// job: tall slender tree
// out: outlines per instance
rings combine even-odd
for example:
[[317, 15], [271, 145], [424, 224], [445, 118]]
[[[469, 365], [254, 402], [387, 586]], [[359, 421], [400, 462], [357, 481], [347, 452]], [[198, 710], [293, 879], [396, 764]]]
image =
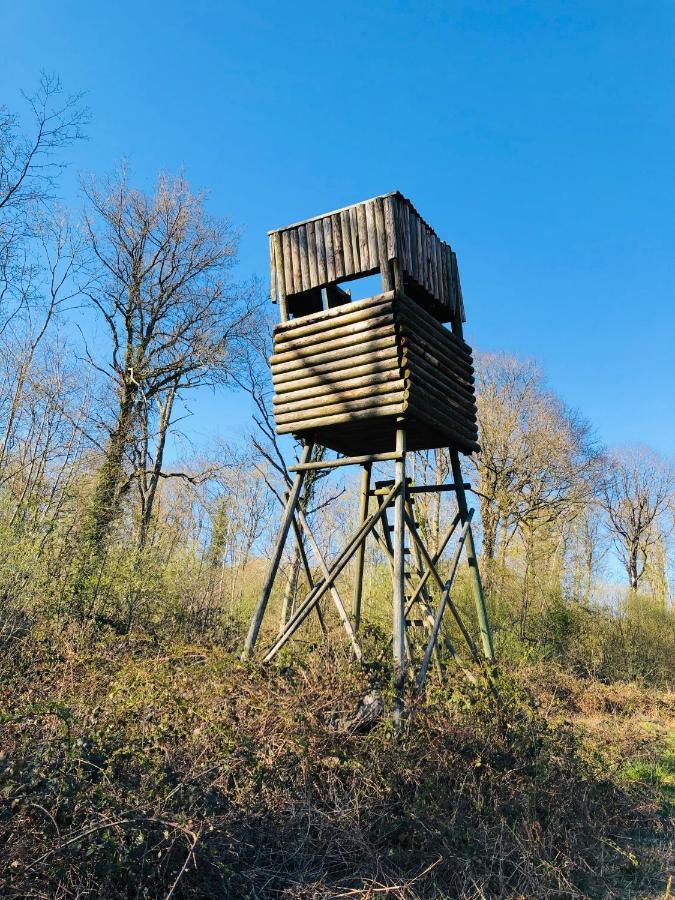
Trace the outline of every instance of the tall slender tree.
[[607, 456], [607, 475], [602, 486], [602, 498], [615, 546], [624, 565], [630, 589], [636, 592], [646, 569], [650, 555], [662, 542], [664, 537], [673, 527], [673, 503], [675, 495], [675, 469], [672, 463], [645, 446], [637, 445], [614, 450]]
[[[194, 194], [183, 176], [160, 175], [151, 194], [132, 187], [125, 168], [102, 184], [91, 178], [83, 184], [87, 203], [84, 222], [90, 268], [89, 281], [83, 292], [108, 330], [110, 358], [102, 364], [90, 357], [93, 365], [114, 385], [115, 407], [88, 517], [87, 534], [91, 547], [100, 549], [120, 512], [123, 497], [136, 476], [142, 476], [144, 504], [141, 528], [146, 534], [162, 466], [171, 415], [177, 399], [196, 387], [228, 382], [248, 336], [254, 307], [254, 291], [234, 284], [230, 275], [237, 253], [237, 234], [228, 221], [207, 215], [203, 194]], [[143, 472], [136, 471], [131, 460], [141, 441], [146, 449], [140, 455]], [[155, 447], [151, 457], [147, 438], [154, 422]]]

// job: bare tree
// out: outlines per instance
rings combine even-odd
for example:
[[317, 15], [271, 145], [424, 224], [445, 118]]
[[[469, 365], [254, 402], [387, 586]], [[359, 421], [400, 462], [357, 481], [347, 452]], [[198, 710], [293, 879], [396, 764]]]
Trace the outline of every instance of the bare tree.
[[33, 284], [34, 296], [25, 305], [20, 314], [6, 321], [0, 340], [0, 351], [8, 376], [7, 381], [0, 381], [0, 477], [2, 477], [13, 446], [21, 429], [22, 418], [27, 412], [27, 392], [40, 391], [36, 368], [42, 363], [37, 359], [43, 343], [60, 312], [76, 294], [73, 279], [79, 268], [79, 241], [65, 214], [55, 210], [52, 216], [45, 216], [35, 227], [35, 239], [32, 244], [35, 271]]
[[207, 561], [212, 570], [218, 572], [218, 596], [221, 601], [225, 598], [227, 584], [228, 608], [231, 613], [237, 601], [241, 599], [243, 578], [256, 545], [270, 529], [274, 514], [273, 505], [275, 501], [257, 467], [258, 459], [253, 455], [221, 445], [219, 455], [221, 464], [218, 474], [211, 481], [211, 491], [215, 487], [216, 495], [208, 505], [211, 523], [207, 554]]
[[608, 473], [602, 488], [602, 500], [609, 522], [615, 546], [625, 567], [631, 590], [636, 591], [643, 575], [651, 552], [661, 541], [664, 534], [672, 528], [672, 506], [675, 489], [675, 470], [672, 463], [645, 446], [638, 445], [615, 450], [607, 456]]
[[191, 388], [229, 382], [251, 323], [254, 292], [231, 283], [230, 272], [236, 257], [237, 235], [227, 221], [214, 219], [205, 212], [203, 195], [193, 193], [183, 177], [160, 176], [151, 195], [130, 186], [125, 169], [101, 185], [91, 178], [83, 185], [87, 203], [85, 225], [92, 279], [83, 291], [105, 323], [110, 341], [110, 358], [103, 366], [90, 357], [91, 364], [115, 385], [116, 407], [96, 485], [87, 533], [93, 546], [99, 548], [119, 513], [122, 499], [136, 474], [129, 466], [130, 454], [153, 419], [157, 425], [152, 465], [146, 470], [144, 524], [146, 531], [161, 471], [167, 431], [176, 399]]
[[25, 96], [31, 123], [25, 129], [21, 117], [0, 106], [0, 316], [0, 333], [24, 309], [33, 295], [36, 265], [31, 252], [31, 242], [44, 219], [50, 217], [50, 204], [54, 200], [57, 178], [64, 164], [58, 152], [83, 136], [83, 129], [88, 119], [87, 109], [83, 108], [81, 95], [64, 96], [60, 82], [56, 77], [43, 74], [35, 95]]
[[598, 455], [589, 424], [546, 388], [541, 372], [535, 363], [503, 354], [481, 354], [478, 359], [477, 401], [481, 451], [473, 460], [478, 478], [477, 493], [480, 499], [483, 534], [483, 556], [488, 559], [494, 558], [500, 539], [505, 546], [516, 532], [531, 534], [537, 528], [549, 525], [583, 505], [592, 491], [597, 471]]
[[[43, 453], [46, 433], [35, 417], [37, 408], [41, 410], [42, 424], [63, 420], [63, 405], [49, 388], [53, 381], [48, 360], [57, 360], [53, 374], [61, 370], [63, 344], [56, 339], [53, 330], [58, 314], [73, 296], [73, 278], [79, 267], [78, 238], [65, 213], [54, 202], [58, 176], [64, 164], [60, 151], [79, 138], [88, 117], [79, 95], [64, 97], [58, 78], [43, 75], [36, 94], [25, 97], [29, 115], [27, 119], [0, 107], [0, 483], [11, 483], [20, 461]], [[21, 489], [22, 503], [28, 502], [27, 485]], [[52, 447], [53, 433], [47, 441]]]
[[[422, 493], [415, 497], [415, 516], [418, 528], [430, 549], [434, 554], [439, 550], [439, 545], [442, 521], [442, 502], [444, 495], [440, 492], [426, 494]], [[411, 472], [414, 484], [441, 484], [446, 481], [451, 470], [450, 451], [446, 448], [437, 448], [433, 450], [416, 451], [412, 456]]]
[[598, 472], [598, 452], [588, 422], [564, 404], [545, 384], [537, 364], [503, 354], [493, 355], [484, 354], [478, 357], [477, 401], [481, 450], [473, 460], [478, 480], [476, 491], [480, 500], [486, 582], [492, 588], [494, 580], [493, 561], [499, 548], [503, 565], [512, 540], [516, 537], [523, 554], [523, 589], [520, 616], [520, 635], [525, 637], [525, 626], [535, 589], [535, 579], [545, 578], [548, 585], [561, 579], [565, 525], [580, 513], [593, 496]]
[[565, 533], [570, 585], [573, 595], [587, 602], [591, 599], [595, 582], [602, 573], [603, 561], [609, 550], [609, 544], [603, 509], [598, 497], [594, 497], [586, 504], [577, 517], [566, 525]]

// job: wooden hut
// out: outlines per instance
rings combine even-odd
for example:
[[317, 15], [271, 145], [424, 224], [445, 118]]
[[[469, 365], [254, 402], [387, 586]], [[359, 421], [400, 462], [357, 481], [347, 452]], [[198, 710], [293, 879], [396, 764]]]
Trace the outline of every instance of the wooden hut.
[[[462, 338], [464, 308], [456, 257], [450, 246], [439, 238], [401, 193], [391, 193], [270, 232], [271, 298], [280, 305], [280, 321], [274, 331], [274, 351], [270, 361], [275, 392], [274, 407], [277, 431], [322, 444], [347, 455], [392, 451], [397, 429], [405, 428], [407, 450], [446, 447], [468, 454], [478, 449], [472, 351]], [[353, 303], [341, 284], [380, 272], [382, 293]]]

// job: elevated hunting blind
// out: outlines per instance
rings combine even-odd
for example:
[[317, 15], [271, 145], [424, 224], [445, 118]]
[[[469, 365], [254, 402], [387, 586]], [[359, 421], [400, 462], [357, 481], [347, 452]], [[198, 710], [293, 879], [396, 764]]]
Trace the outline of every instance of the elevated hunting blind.
[[[405, 627], [417, 622], [427, 629], [428, 639], [417, 682], [422, 686], [433, 653], [440, 657], [439, 639], [444, 612], [448, 607], [476, 663], [481, 661], [476, 647], [453, 602], [451, 588], [462, 548], [467, 546], [484, 656], [492, 660], [493, 652], [459, 457], [479, 450], [471, 347], [463, 339], [464, 306], [456, 255], [398, 191], [269, 232], [272, 300], [279, 305], [280, 321], [274, 331], [274, 350], [270, 360], [274, 390], [274, 414], [278, 434], [292, 433], [304, 446], [301, 462], [290, 470], [295, 472], [268, 577], [247, 638], [245, 654], [253, 651], [291, 525], [301, 548], [310, 590], [264, 658], [269, 659], [287, 642], [325, 594], [330, 592], [357, 658], [362, 656], [357, 636], [360, 623], [365, 539], [372, 534], [390, 562], [393, 576], [393, 643], [397, 691], [400, 695], [407, 665], [414, 655]], [[359, 528], [341, 555], [330, 566], [325, 562], [298, 502], [306, 471], [353, 464], [363, 466]], [[423, 491], [455, 491], [459, 511], [434, 557], [423, 544], [413, 512], [414, 494]], [[454, 481], [443, 485], [411, 485], [405, 474], [406, 451], [449, 447]], [[380, 273], [381, 292], [355, 302], [341, 284]], [[335, 581], [354, 555], [356, 559], [355, 586], [351, 615], [341, 598]], [[391, 461], [395, 464], [395, 479], [370, 485], [371, 465]], [[454, 534], [457, 541], [448, 579], [439, 574], [439, 557]], [[313, 445], [330, 448], [343, 456], [331, 461], [310, 460]], [[320, 568], [321, 579], [315, 582], [304, 552], [305, 539]], [[405, 571], [406, 534], [414, 551], [417, 572]], [[446, 635], [441, 642], [457, 662], [461, 656]], [[441, 593], [436, 604], [431, 596], [434, 583]], [[410, 619], [414, 607], [421, 609], [422, 619]], [[388, 510], [394, 509], [394, 524], [388, 525]], [[369, 515], [370, 498], [379, 501]]]
[[[409, 450], [451, 446], [467, 454], [478, 449], [471, 351], [460, 335], [464, 312], [456, 255], [416, 213], [412, 204], [398, 193], [380, 197], [270, 233], [272, 298], [279, 303], [282, 321], [275, 330], [272, 376], [275, 387], [275, 416], [279, 434], [289, 432], [344, 453], [373, 452], [394, 448], [396, 426], [405, 425]], [[338, 284], [380, 272], [383, 292], [354, 304]], [[441, 325], [453, 321], [455, 334]]]

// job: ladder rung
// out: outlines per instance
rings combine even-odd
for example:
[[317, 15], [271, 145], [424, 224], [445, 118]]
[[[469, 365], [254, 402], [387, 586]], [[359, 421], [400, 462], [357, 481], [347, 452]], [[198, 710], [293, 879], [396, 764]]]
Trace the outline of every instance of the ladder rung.
[[[372, 489], [368, 492], [369, 496], [373, 496], [380, 497], [384, 496], [391, 490], [392, 484], [387, 487]], [[406, 496], [406, 500], [413, 506], [415, 502], [415, 495], [407, 493]]]
[[[392, 488], [396, 480], [392, 479], [384, 479], [386, 480], [376, 481], [375, 484], [376, 488]], [[412, 482], [412, 478], [407, 476], [405, 480], [407, 485], [410, 485]]]

